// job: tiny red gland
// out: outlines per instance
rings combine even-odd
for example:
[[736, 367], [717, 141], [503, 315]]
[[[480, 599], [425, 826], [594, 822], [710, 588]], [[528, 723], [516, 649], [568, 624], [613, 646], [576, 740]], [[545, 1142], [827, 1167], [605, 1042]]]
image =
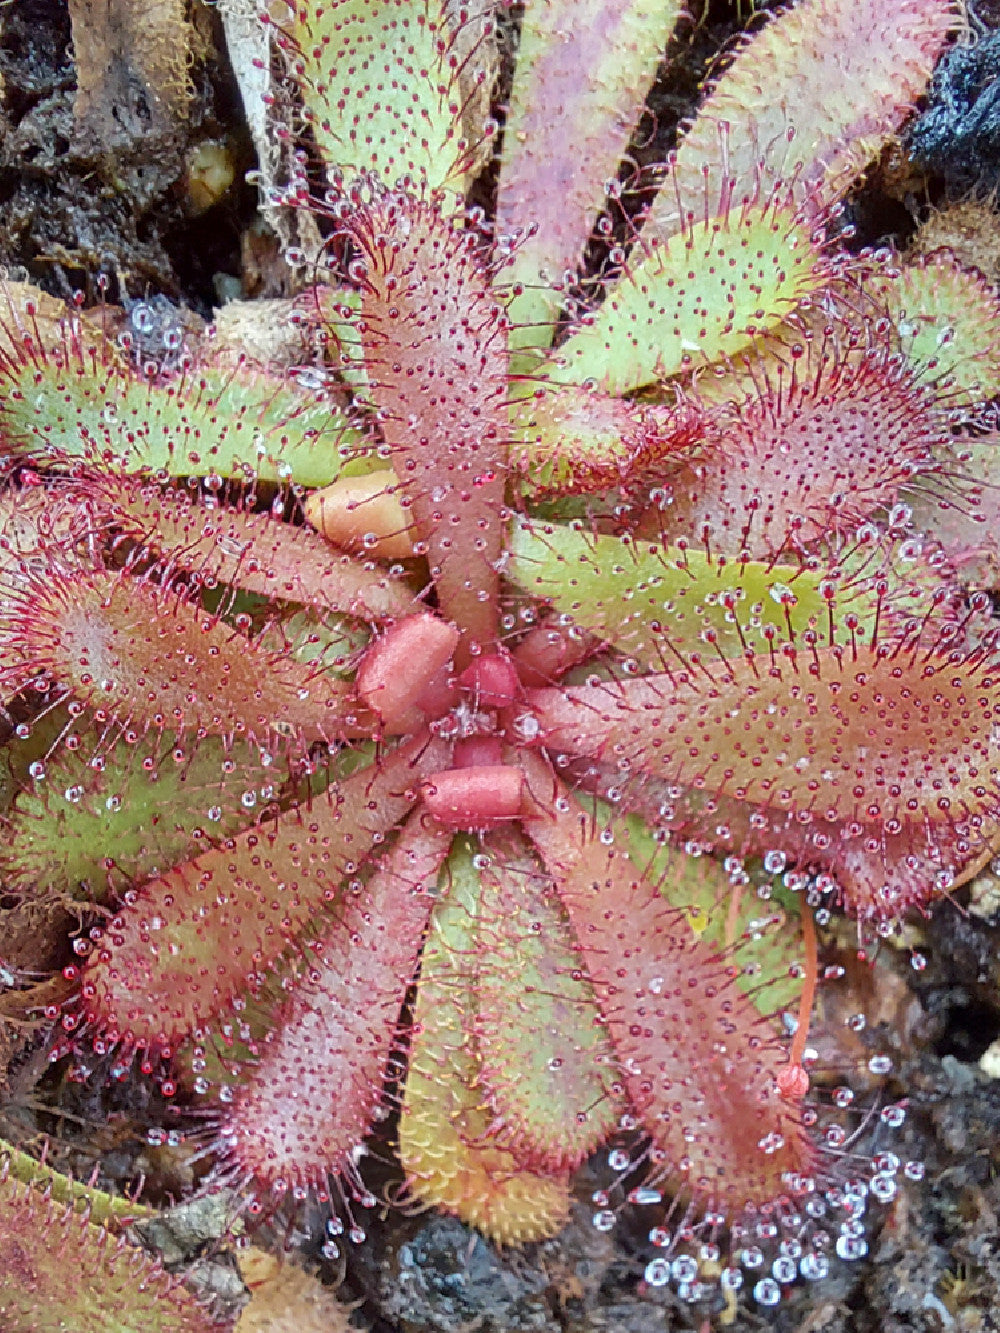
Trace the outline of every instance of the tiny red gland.
[[809, 1076], [801, 1064], [789, 1064], [780, 1069], [776, 1076], [776, 1083], [779, 1093], [787, 1102], [801, 1102], [809, 1092], [810, 1082]]

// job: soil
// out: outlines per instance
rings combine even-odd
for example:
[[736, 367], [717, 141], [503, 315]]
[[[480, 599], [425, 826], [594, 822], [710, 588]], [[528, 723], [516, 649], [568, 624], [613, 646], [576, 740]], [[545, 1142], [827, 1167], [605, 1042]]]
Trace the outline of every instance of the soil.
[[[1000, 1329], [1000, 1110], [991, 1046], [1000, 1034], [1000, 892], [990, 871], [896, 941], [883, 944], [877, 962], [853, 967], [825, 1001], [829, 1064], [856, 1065], [875, 1050], [892, 1054], [894, 1072], [881, 1092], [861, 1088], [858, 1151], [885, 1150], [924, 1166], [923, 1180], [910, 1181], [889, 1206], [870, 1208], [866, 1259], [835, 1264], [824, 1282], [790, 1288], [779, 1307], [687, 1305], [670, 1289], [644, 1285], [649, 1219], [627, 1209], [610, 1232], [595, 1229], [592, 1195], [609, 1177], [601, 1161], [580, 1171], [574, 1220], [556, 1240], [502, 1252], [453, 1219], [380, 1207], [362, 1218], [367, 1238], [335, 1259], [321, 1218], [298, 1217], [290, 1240], [356, 1307], [351, 1321], [384, 1333], [653, 1333], [705, 1327], [839, 1333]], [[96, 276], [108, 274], [112, 303], [160, 294], [208, 319], [223, 295], [272, 296], [286, 293], [292, 280], [273, 238], [258, 224], [256, 191], [242, 181], [253, 153], [217, 15], [195, 2], [198, 42], [182, 121], [143, 107], [127, 68], [110, 101], [111, 142], [80, 134], [73, 114], [76, 83], [67, 0], [15, 0], [0, 7], [0, 262], [12, 279], [29, 279], [55, 295], [97, 300]], [[96, 1067], [83, 1082], [47, 1062], [45, 1033], [1, 1028], [0, 1133], [32, 1149], [47, 1140], [54, 1164], [85, 1178], [98, 1165], [103, 1182], [124, 1189], [144, 1176], [148, 1200], [159, 1205], [190, 1193], [200, 1171], [184, 1148], [147, 1142], [146, 1127], [170, 1122], [159, 1096], [137, 1077], [117, 1083]], [[947, 201], [945, 172], [911, 166], [897, 152], [874, 169], [848, 209], [860, 244], [889, 238], [904, 246], [929, 208]], [[683, 117], [691, 113], [704, 68], [737, 28], [733, 7], [713, 0], [666, 77], [656, 84], [634, 154], [638, 166], [662, 156]], [[67, 920], [32, 918], [0, 898], [6, 984], [63, 966]], [[226, 1301], [238, 1294], [229, 1260], [210, 1261], [223, 1221], [207, 1206], [153, 1241], [175, 1262], [206, 1255], [201, 1281]], [[204, 144], [222, 144], [234, 182], [209, 208], [192, 187], [191, 165]], [[987, 141], [963, 148], [985, 182], [995, 181], [1000, 166]], [[905, 1101], [906, 1123], [882, 1143], [877, 1105]], [[851, 957], [850, 928], [834, 923], [827, 936], [827, 961]], [[870, 1020], [857, 1050], [849, 1049], [843, 1017], [862, 1010]], [[987, 30], [1000, 27], [1000, 3], [981, 0], [971, 8]], [[366, 1178], [392, 1190], [393, 1167], [374, 1161]], [[985, 247], [996, 216], [982, 207]]]

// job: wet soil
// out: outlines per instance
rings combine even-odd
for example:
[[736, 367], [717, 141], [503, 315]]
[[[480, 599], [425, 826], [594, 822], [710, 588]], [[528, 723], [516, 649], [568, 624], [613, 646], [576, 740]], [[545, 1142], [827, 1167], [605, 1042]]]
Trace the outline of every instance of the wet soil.
[[[81, 290], [93, 302], [97, 273], [109, 276], [111, 301], [161, 293], [207, 315], [218, 301], [218, 275], [240, 278], [240, 242], [256, 211], [255, 192], [241, 182], [253, 159], [249, 135], [243, 122], [237, 87], [226, 59], [220, 24], [210, 9], [198, 6], [199, 52], [190, 69], [191, 93], [187, 116], [181, 124], [152, 115], [150, 91], [126, 73], [108, 93], [106, 123], [112, 127], [99, 143], [74, 118], [76, 74], [72, 59], [70, 14], [65, 0], [18, 0], [3, 8], [0, 26], [0, 260], [13, 278], [25, 277], [63, 298]], [[202, 143], [225, 142], [237, 169], [235, 187], [211, 209], [196, 215], [185, 178], [193, 153]]]

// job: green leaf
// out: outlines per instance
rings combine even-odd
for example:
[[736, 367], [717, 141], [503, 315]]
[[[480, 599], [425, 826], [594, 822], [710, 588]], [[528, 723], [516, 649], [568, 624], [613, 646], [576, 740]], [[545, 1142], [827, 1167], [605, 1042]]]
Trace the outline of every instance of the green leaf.
[[649, 668], [662, 669], [665, 662], [677, 661], [674, 650], [732, 657], [766, 647], [767, 641], [785, 642], [814, 627], [825, 641], [831, 626], [839, 625], [848, 609], [859, 616], [860, 633], [875, 611], [876, 599], [861, 580], [854, 581], [835, 564], [816, 568], [712, 557], [700, 550], [590, 533], [583, 528], [521, 519], [514, 525], [505, 575], [526, 593], [546, 599], [558, 612]]
[[105, 900], [110, 886], [153, 877], [247, 826], [279, 797], [281, 777], [262, 761], [259, 749], [244, 743], [227, 744], [208, 736], [189, 750], [176, 747], [171, 737], [154, 735], [132, 746], [123, 741], [99, 757], [100, 767], [92, 762], [99, 743], [93, 734], [80, 749], [61, 748], [47, 763], [35, 762], [27, 788], [20, 792], [7, 819], [0, 854], [0, 876], [11, 889], [33, 896], [49, 890], [91, 901]]
[[307, 370], [297, 378], [236, 365], [199, 364], [183, 372], [145, 378], [138, 369], [123, 362], [109, 346], [103, 356], [56, 352], [22, 356], [4, 367], [5, 388], [0, 405], [0, 432], [18, 453], [42, 463], [62, 464], [68, 459], [82, 459], [120, 471], [162, 472], [176, 476], [217, 476], [242, 480], [289, 481], [308, 486], [327, 485], [339, 475], [346, 457], [365, 443], [329, 390], [323, 372]]
[[556, 1233], [568, 1218], [570, 1197], [566, 1173], [536, 1172], [524, 1166], [489, 1134], [493, 1117], [479, 1079], [479, 1062], [474, 1031], [477, 924], [481, 909], [481, 886], [470, 843], [461, 840], [455, 844], [441, 881], [441, 899], [434, 908], [422, 960], [399, 1133], [399, 1151], [411, 1193], [422, 1202], [444, 1208], [503, 1244], [546, 1238]]
[[684, 232], [664, 243], [644, 230], [619, 280], [610, 289], [602, 305], [584, 319], [542, 371], [556, 381], [580, 383], [591, 380], [607, 392], [624, 394], [692, 367], [737, 354], [762, 333], [780, 324], [804, 298], [822, 290], [827, 267], [810, 230], [791, 207], [776, 201], [731, 209], [726, 215], [688, 224]]
[[293, 17], [288, 30], [298, 49], [293, 67], [319, 151], [329, 167], [338, 169], [349, 179], [373, 171], [389, 186], [409, 176], [417, 189], [449, 187], [460, 194], [465, 189], [464, 168], [469, 146], [463, 139], [462, 103], [466, 91], [452, 58], [457, 33], [440, 0], [330, 0], [323, 4], [292, 4]]
[[475, 952], [475, 992], [482, 1082], [503, 1125], [502, 1136], [520, 1159], [553, 1167], [575, 1166], [614, 1132], [623, 1109], [616, 1061], [604, 1034], [592, 989], [581, 973], [567, 918], [548, 878], [524, 841], [512, 833], [493, 835], [485, 852], [491, 862], [481, 870], [482, 895]]

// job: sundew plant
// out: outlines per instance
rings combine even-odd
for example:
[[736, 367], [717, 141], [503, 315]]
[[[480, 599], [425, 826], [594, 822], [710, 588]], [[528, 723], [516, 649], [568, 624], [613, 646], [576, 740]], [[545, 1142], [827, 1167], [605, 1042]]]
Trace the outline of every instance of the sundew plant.
[[[258, 18], [275, 84], [265, 103], [279, 162], [265, 202], [312, 238], [288, 256], [313, 278], [297, 310], [316, 355], [284, 370], [146, 327], [123, 337], [74, 310], [56, 319], [23, 294], [10, 293], [0, 426], [10, 465], [1, 507], [0, 682], [11, 723], [9, 805], [0, 866], [7, 892], [32, 902], [75, 899], [85, 920], [49, 1018], [77, 1073], [139, 1071], [190, 1108], [193, 1139], [251, 1215], [319, 1198], [364, 1237], [366, 1141], [396, 1151], [410, 1203], [438, 1206], [503, 1244], [553, 1237], [568, 1218], [575, 1169], [604, 1147], [613, 1181], [593, 1199], [593, 1225], [610, 1228], [625, 1197], [655, 1211], [646, 1281], [703, 1302], [748, 1285], [760, 1304], [865, 1252], [865, 1199], [891, 1200], [904, 1167], [893, 1154], [860, 1155], [807, 1043], [818, 972], [815, 920], [844, 913], [869, 942], [952, 891], [996, 851], [1000, 660], [987, 589], [976, 584], [994, 444], [982, 422], [998, 382], [995, 292], [944, 254], [918, 264], [853, 249], [842, 200], [911, 114], [961, 17], [951, 0], [800, 0], [758, 20], [714, 70], [699, 110], [667, 160], [629, 179], [629, 149], [683, 9], [671, 0], [533, 0], [519, 8], [429, 0], [299, 0], [263, 6]], [[515, 58], [510, 92], [497, 107], [498, 23]], [[0, 1309], [34, 1308], [15, 1278], [0, 1279]], [[871, 1113], [891, 1128], [904, 1112], [891, 1102]]]

